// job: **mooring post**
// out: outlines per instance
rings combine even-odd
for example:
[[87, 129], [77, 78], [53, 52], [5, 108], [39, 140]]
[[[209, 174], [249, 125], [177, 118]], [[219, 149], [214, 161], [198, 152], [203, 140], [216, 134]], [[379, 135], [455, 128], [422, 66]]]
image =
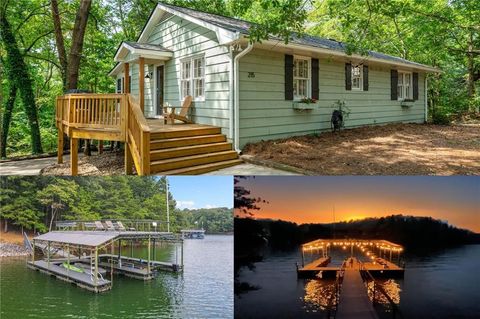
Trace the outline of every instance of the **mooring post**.
[[50, 266], [50, 242], [48, 242], [47, 247], [47, 267], [49, 270]]
[[[121, 239], [119, 239], [118, 246], [118, 263], [120, 268], [122, 267], [121, 260]], [[112, 254], [113, 256], [113, 253]]]
[[131, 246], [130, 244], [131, 248], [131, 256], [129, 257], [133, 258], [133, 240], [130, 241]]
[[153, 260], [156, 260], [156, 239], [153, 239]]
[[302, 246], [301, 250], [302, 248], [302, 267], [304, 267], [304, 251]]
[[149, 234], [148, 239], [148, 263], [147, 268], [148, 274], [150, 277], [150, 261], [151, 245], [151, 237]]
[[112, 254], [111, 261], [111, 287], [113, 287], [113, 267], [114, 245], [114, 241], [112, 241], [111, 246], [111, 256]]
[[94, 271], [94, 282], [95, 286], [97, 286], [98, 276], [98, 249], [99, 248], [95, 247], [95, 254]]
[[34, 265], [35, 259], [35, 239], [33, 239], [32, 254], [32, 262]]
[[183, 269], [184, 264], [184, 260], [183, 245], [184, 243], [182, 239], [181, 246], [181, 261], [182, 271]]
[[68, 263], [67, 271], [67, 275], [69, 275], [70, 263], [70, 255], [69, 248], [69, 244], [67, 244], [67, 265]]

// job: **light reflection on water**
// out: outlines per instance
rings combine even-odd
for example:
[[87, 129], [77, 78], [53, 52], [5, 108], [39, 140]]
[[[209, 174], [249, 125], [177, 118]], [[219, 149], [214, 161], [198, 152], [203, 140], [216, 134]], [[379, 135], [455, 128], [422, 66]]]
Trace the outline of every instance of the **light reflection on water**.
[[[469, 245], [433, 253], [428, 256], [406, 256], [406, 270], [404, 279], [388, 279], [379, 281], [402, 313], [403, 318], [441, 319], [454, 318], [479, 318], [480, 310], [480, 273], [477, 268], [480, 263], [480, 245]], [[301, 255], [298, 250], [287, 253], [277, 253], [269, 255], [261, 262], [255, 264], [256, 268], [253, 271], [242, 269], [238, 279], [260, 287], [261, 288], [235, 297], [235, 318], [318, 318], [326, 314], [324, 306], [329, 291], [329, 283], [323, 280], [298, 280], [295, 271], [295, 263], [301, 261]], [[392, 310], [386, 298], [377, 292], [377, 304], [375, 308], [382, 319], [392, 317]], [[338, 265], [349, 255], [341, 252], [332, 256], [333, 265]]]
[[[305, 288], [304, 303], [304, 308], [306, 312], [317, 312], [320, 310], [328, 310], [330, 303], [335, 294], [335, 280], [327, 280], [311, 279], [306, 283]], [[330, 308], [333, 306], [330, 304]]]

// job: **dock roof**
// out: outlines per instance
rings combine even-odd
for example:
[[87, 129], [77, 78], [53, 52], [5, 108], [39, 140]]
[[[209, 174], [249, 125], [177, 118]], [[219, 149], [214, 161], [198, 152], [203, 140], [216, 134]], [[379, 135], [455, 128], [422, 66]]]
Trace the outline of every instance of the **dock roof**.
[[96, 247], [101, 246], [110, 241], [120, 239], [148, 239], [148, 238], [165, 240], [170, 241], [182, 241], [177, 239], [174, 234], [166, 232], [155, 232], [133, 231], [52, 231], [38, 236], [33, 239], [36, 241], [40, 241], [64, 244], [79, 245], [83, 246]]
[[62, 243], [75, 245], [90, 246], [94, 247], [99, 246], [103, 244], [116, 238], [119, 234], [119, 232], [110, 232], [88, 231], [52, 231], [33, 238], [37, 241], [42, 241]]

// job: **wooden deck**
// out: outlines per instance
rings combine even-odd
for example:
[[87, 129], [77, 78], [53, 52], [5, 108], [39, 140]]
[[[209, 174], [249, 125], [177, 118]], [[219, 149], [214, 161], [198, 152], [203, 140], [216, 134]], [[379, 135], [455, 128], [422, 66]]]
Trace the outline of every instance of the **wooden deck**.
[[377, 319], [378, 317], [368, 296], [368, 292], [360, 274], [360, 265], [355, 258], [354, 263], [345, 270], [340, 297], [340, 301], [336, 315], [336, 319]]
[[241, 163], [237, 153], [233, 150], [232, 145], [222, 133], [220, 127], [200, 124], [164, 124], [164, 119], [146, 119], [140, 106], [130, 94], [70, 94], [57, 98], [56, 109], [56, 124], [59, 131], [58, 136], [58, 162], [63, 163], [63, 137], [65, 133], [70, 139], [71, 161], [71, 175], [78, 175], [78, 139], [85, 139], [119, 141], [125, 143], [125, 174], [131, 174], [135, 171], [139, 175], [159, 174], [164, 175], [201, 174]]

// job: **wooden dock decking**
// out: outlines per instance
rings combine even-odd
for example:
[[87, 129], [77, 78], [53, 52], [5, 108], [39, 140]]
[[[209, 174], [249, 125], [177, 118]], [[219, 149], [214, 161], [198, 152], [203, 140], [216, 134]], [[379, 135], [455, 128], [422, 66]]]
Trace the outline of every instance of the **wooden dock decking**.
[[50, 263], [43, 260], [38, 260], [33, 262], [28, 260], [27, 266], [32, 269], [40, 271], [47, 274], [55, 276], [57, 278], [67, 282], [73, 283], [80, 287], [88, 290], [94, 292], [102, 292], [110, 290], [112, 285], [111, 281], [104, 279], [98, 278], [97, 283], [95, 284], [90, 274], [84, 273], [80, 273], [64, 268], [60, 266], [56, 263], [51, 261]]
[[311, 278], [315, 277], [320, 276], [320, 278], [334, 278], [341, 267], [328, 267], [329, 262], [330, 264], [331, 258], [329, 257], [321, 257], [316, 259], [308, 264], [298, 269], [297, 270], [297, 274], [299, 278]]
[[355, 258], [352, 265], [348, 264], [348, 267], [345, 270], [340, 297], [340, 301], [336, 315], [336, 319], [379, 319], [368, 296], [368, 292], [360, 274], [360, 265]]

